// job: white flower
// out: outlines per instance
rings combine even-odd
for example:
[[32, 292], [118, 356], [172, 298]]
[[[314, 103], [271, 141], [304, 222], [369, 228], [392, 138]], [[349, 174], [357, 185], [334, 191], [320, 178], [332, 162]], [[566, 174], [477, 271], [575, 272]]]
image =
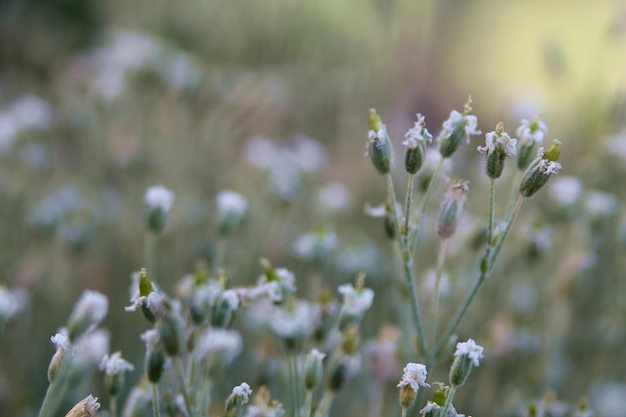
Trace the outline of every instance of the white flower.
[[562, 165], [558, 162], [554, 161], [548, 161], [544, 159], [543, 158], [540, 162], [539, 169], [542, 174], [547, 175], [555, 175], [559, 173], [562, 169]]
[[343, 297], [343, 309], [348, 315], [358, 316], [362, 315], [365, 311], [371, 307], [374, 296], [374, 291], [369, 288], [363, 288], [357, 291], [352, 284], [343, 284], [338, 287], [338, 291]]
[[321, 361], [326, 357], [326, 353], [321, 352], [317, 349], [312, 349], [309, 353], [309, 358], [310, 356], [313, 360], [317, 360]]
[[232, 289], [231, 289], [224, 291], [221, 295], [222, 300], [227, 303], [231, 311], [232, 310], [237, 310], [239, 306], [239, 297], [236, 291]]
[[479, 367], [479, 359], [483, 358], [483, 354], [484, 348], [478, 345], [471, 338], [466, 342], [461, 342], [457, 343], [456, 348], [454, 355], [456, 357], [466, 356], [471, 360], [474, 366]]
[[315, 173], [324, 169], [327, 164], [328, 160], [327, 152], [324, 146], [317, 142], [303, 135], [297, 135], [293, 141], [293, 146], [290, 155], [292, 161], [302, 172], [311, 173]]
[[486, 153], [490, 154], [496, 151], [497, 144], [500, 144], [504, 149], [504, 151], [507, 157], [510, 157], [516, 154], [516, 148], [517, 140], [511, 138], [505, 131], [500, 134], [494, 131], [493, 131], [486, 134], [486, 146], [483, 147], [479, 146], [477, 148], [480, 153]]
[[246, 404], [249, 402], [249, 398], [252, 394], [252, 390], [251, 388], [247, 383], [243, 382], [242, 384], [233, 388], [232, 393], [233, 395], [238, 397], [241, 398], [241, 404]]
[[110, 356], [105, 354], [99, 366], [100, 370], [105, 370], [106, 374], [110, 376], [120, 374], [118, 373], [134, 370], [134, 366], [130, 363], [121, 357], [121, 353], [119, 351]]
[[82, 336], [75, 347], [74, 354], [80, 361], [84, 361], [90, 364], [97, 365], [101, 362], [102, 358], [109, 352], [110, 336], [106, 330], [98, 329]]
[[243, 347], [243, 341], [239, 332], [235, 330], [215, 329], [209, 329], [200, 335], [195, 351], [196, 360], [200, 361], [204, 360], [208, 355], [218, 354], [221, 361], [227, 364], [231, 363], [242, 351]]
[[558, 203], [563, 206], [569, 206], [579, 201], [582, 196], [584, 188], [582, 181], [578, 178], [574, 177], [563, 176], [550, 181], [552, 182], [548, 185], [550, 190], [549, 196]]
[[61, 349], [64, 351], [68, 350], [70, 346], [70, 341], [67, 333], [67, 329], [63, 328], [61, 328], [58, 333], [51, 337], [51, 342], [58, 348], [56, 349]]
[[516, 132], [519, 139], [519, 146], [531, 146], [535, 143], [542, 147], [544, 138], [548, 131], [547, 125], [542, 121], [537, 119], [533, 122], [523, 119], [520, 126], [518, 127]]
[[285, 307], [275, 308], [268, 322], [272, 331], [280, 337], [287, 338], [294, 338], [298, 336], [308, 336], [313, 332], [320, 317], [316, 317], [310, 304], [303, 300], [298, 300], [293, 305]]
[[430, 385], [426, 383], [427, 374], [427, 370], [425, 365], [417, 363], [408, 363], [403, 370], [403, 375], [401, 380], [396, 387], [400, 388], [409, 384], [416, 393], [419, 389], [419, 386], [426, 387], [430, 387]]
[[434, 403], [435, 402], [428, 401], [426, 406], [422, 408], [419, 412], [419, 414], [424, 415], [430, 412], [434, 412], [434, 413], [438, 412], [441, 408], [438, 404]]
[[163, 186], [153, 186], [148, 189], [145, 194], [143, 199], [144, 203], [148, 209], [153, 210], [159, 210], [167, 214], [170, 210], [175, 198], [175, 196], [173, 192]]
[[131, 305], [125, 307], [124, 310], [127, 312], [133, 312], [145, 302], [147, 302], [147, 305], [156, 311], [161, 305], [165, 297], [164, 295], [155, 291], [153, 291], [147, 295], [149, 296], [137, 296], [130, 299]]
[[144, 342], [146, 346], [146, 350], [149, 351], [155, 348], [159, 341], [159, 335], [157, 330], [155, 329], [150, 329], [143, 332], [140, 337], [143, 342], [144, 340]]
[[463, 124], [463, 126], [466, 142], [469, 143], [470, 137], [472, 135], [478, 135], [482, 133], [481, 131], [477, 129], [477, 116], [469, 115], [464, 116], [457, 111], [453, 110], [450, 114], [450, 116], [443, 124], [443, 129], [437, 140], [439, 142], [450, 137], [454, 131], [455, 127], [460, 124]]
[[432, 136], [425, 127], [425, 117], [421, 114], [417, 114], [418, 121], [415, 123], [414, 127], [410, 129], [405, 135], [406, 140], [401, 143], [406, 146], [410, 149], [415, 149], [420, 142], [432, 142], [433, 137]]
[[12, 317], [18, 308], [18, 303], [14, 295], [7, 289], [3, 286], [0, 286], [0, 318], [6, 320]]
[[334, 182], [327, 185], [320, 190], [318, 196], [318, 201], [325, 210], [332, 211], [339, 211], [348, 207], [350, 200], [350, 194], [348, 188], [342, 183], [338, 182]]
[[74, 306], [73, 315], [85, 316], [92, 325], [98, 325], [105, 317], [108, 311], [108, 298], [104, 295], [98, 292], [90, 290], [85, 290], [80, 298]]
[[267, 275], [263, 274], [258, 280], [257, 291], [261, 294], [254, 294], [257, 296], [264, 293], [269, 295], [274, 301], [281, 301], [283, 297], [283, 292], [294, 293], [297, 288], [295, 284], [295, 275], [290, 271], [284, 268], [275, 268], [273, 271], [279, 281], [270, 281]]
[[246, 198], [240, 194], [233, 191], [225, 190], [217, 194], [216, 199], [216, 203], [218, 214], [221, 218], [228, 216], [232, 216], [239, 219], [245, 215], [248, 206], [248, 202]]

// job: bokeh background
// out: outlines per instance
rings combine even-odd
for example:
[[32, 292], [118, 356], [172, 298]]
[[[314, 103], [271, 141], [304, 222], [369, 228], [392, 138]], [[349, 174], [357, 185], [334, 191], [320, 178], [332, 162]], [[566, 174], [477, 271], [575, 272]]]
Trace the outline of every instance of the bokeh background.
[[[400, 159], [401, 141], [419, 111], [435, 136], [451, 110], [460, 110], [471, 93], [480, 128], [486, 133], [500, 120], [512, 135], [520, 120], [538, 114], [549, 126], [548, 137], [562, 140], [562, 176], [579, 178], [579, 187], [544, 190], [525, 205], [510, 242], [505, 245], [499, 265], [458, 332], [462, 340], [470, 336], [485, 345], [488, 357], [456, 401], [458, 410], [475, 415], [509, 415], [550, 388], [568, 402], [588, 395], [601, 416], [625, 416], [618, 400], [626, 396], [626, 230], [624, 226], [626, 191], [626, 6], [623, 1], [363, 0], [159, 1], [4, 0], [0, 2], [0, 281], [22, 301], [20, 312], [8, 322], [0, 344], [0, 415], [34, 416], [47, 387], [46, 370], [53, 351], [49, 339], [65, 321], [76, 299], [86, 287], [109, 295], [111, 346], [141, 368], [143, 345], [137, 336], [146, 327], [142, 318], [125, 312], [131, 273], [143, 266], [146, 234], [142, 216], [142, 196], [147, 187], [161, 183], [177, 194], [170, 220], [158, 246], [157, 268], [160, 282], [168, 291], [203, 258], [210, 262], [215, 251], [215, 194], [224, 188], [238, 191], [250, 200], [249, 216], [228, 247], [225, 264], [234, 285], [253, 283], [260, 273], [260, 256], [296, 272], [303, 296], [308, 274], [321, 274], [331, 290], [363, 269], [378, 296], [364, 323], [364, 337], [373, 338], [383, 323], [393, 322], [393, 311], [385, 291], [394, 272], [394, 259], [380, 223], [363, 214], [363, 204], [383, 202], [385, 185], [364, 155], [368, 109], [374, 106], [386, 122]], [[471, 245], [486, 216], [487, 182], [476, 147], [484, 141], [479, 136], [453, 158], [452, 174], [472, 181], [465, 226], [455, 238], [447, 266], [451, 289], [441, 308], [451, 315], [469, 285], [480, 250]], [[311, 231], [336, 233], [338, 247], [316, 264], [295, 257], [291, 247], [299, 235]], [[365, 415], [355, 399], [371, 390], [365, 377], [336, 402], [334, 415]], [[435, 263], [436, 239], [428, 236], [418, 257], [422, 278]], [[502, 211], [506, 203], [508, 176], [503, 179], [498, 199]], [[446, 380], [446, 364], [431, 372], [430, 381]], [[243, 365], [233, 371], [233, 381], [253, 377]], [[395, 383], [385, 391], [391, 411], [396, 400]], [[431, 206], [433, 217], [444, 189], [437, 189]], [[99, 374], [86, 384], [98, 396]], [[398, 169], [399, 195], [407, 177]]]

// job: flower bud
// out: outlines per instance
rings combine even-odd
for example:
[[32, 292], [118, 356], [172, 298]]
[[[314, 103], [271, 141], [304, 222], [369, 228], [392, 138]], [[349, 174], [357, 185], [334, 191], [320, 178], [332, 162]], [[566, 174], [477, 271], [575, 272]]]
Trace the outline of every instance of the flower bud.
[[227, 399], [225, 405], [225, 414], [227, 417], [239, 415], [238, 411], [241, 407], [249, 402], [249, 398], [252, 394], [252, 390], [248, 384], [244, 382], [240, 385], [234, 388], [231, 394]]
[[467, 181], [460, 181], [447, 179], [448, 186], [448, 190], [445, 197], [440, 206], [440, 208], [437, 229], [439, 237], [443, 239], [446, 239], [454, 235], [458, 224], [458, 219], [462, 213], [465, 202], [467, 198], [466, 194], [469, 189]]
[[97, 402], [98, 398], [90, 395], [79, 402], [67, 413], [65, 417], [91, 417], [95, 416], [101, 405]]
[[368, 153], [375, 167], [381, 175], [384, 175], [390, 173], [393, 166], [393, 148], [385, 126], [380, 118], [374, 109], [370, 109], [369, 122], [369, 129], [368, 136], [369, 140], [368, 145]]
[[399, 400], [400, 404], [403, 409], [407, 409], [411, 407], [415, 401], [417, 395], [417, 391], [416, 391], [409, 385], [405, 385], [401, 387], [399, 395]]
[[160, 346], [155, 347], [147, 352], [146, 357], [145, 366], [147, 375], [150, 382], [154, 383], [158, 383], [165, 369], [165, 359], [166, 361], [165, 353], [162, 347]]
[[322, 361], [326, 355], [320, 352], [316, 349], [313, 349], [307, 357], [304, 367], [304, 384], [306, 389], [310, 391], [314, 390], [320, 383], [322, 379], [323, 373], [323, 368]]
[[416, 174], [423, 164], [425, 159], [426, 147], [426, 141], [431, 142], [432, 140], [432, 135], [425, 129], [425, 118], [421, 114], [417, 114], [418, 121], [414, 124], [416, 125], [408, 131], [405, 136], [406, 140], [402, 144], [406, 146], [405, 153], [405, 169], [408, 174]]
[[160, 339], [166, 353], [170, 356], [178, 356], [183, 354], [185, 350], [185, 330], [182, 318], [177, 314], [173, 312], [167, 312], [162, 316], [157, 325]]
[[221, 294], [216, 303], [212, 317], [212, 325], [217, 327], [226, 328], [230, 323], [232, 319], [234, 311], [236, 311], [239, 305], [239, 300], [237, 294], [232, 290], [227, 290]]
[[555, 139], [554, 142], [546, 152], [543, 147], [538, 150], [538, 158], [529, 166], [524, 175], [520, 184], [520, 193], [525, 197], [530, 197], [542, 188], [549, 180], [551, 176], [559, 173], [562, 168], [561, 164], [557, 160], [560, 155], [560, 142]]
[[471, 110], [471, 96], [465, 106], [463, 114], [456, 111], [452, 111], [449, 118], [443, 124], [443, 129], [437, 140], [440, 144], [439, 149], [440, 153], [443, 158], [449, 158], [454, 154], [464, 139], [469, 143], [470, 135], [476, 135], [481, 133], [477, 128], [477, 120], [476, 116], [468, 115]]
[[242, 221], [246, 214], [248, 206], [248, 202], [246, 198], [240, 194], [235, 192], [226, 190], [219, 193], [216, 197], [216, 203], [218, 214], [218, 232], [224, 236], [229, 236], [235, 231]]
[[502, 174], [504, 166], [505, 159], [516, 154], [516, 146], [517, 140], [511, 138], [507, 133], [503, 131], [503, 124], [501, 121], [496, 127], [496, 131], [490, 132], [486, 135], [486, 146], [482, 147], [478, 146], [478, 151], [487, 154], [486, 172], [489, 177], [493, 179], [499, 178]]
[[172, 205], [175, 197], [171, 191], [162, 186], [155, 186], [148, 189], [145, 194], [143, 199], [144, 207], [144, 215], [147, 227], [152, 232], [156, 234], [160, 234], [164, 228]]
[[531, 123], [527, 120], [522, 120], [522, 124], [518, 128], [516, 132], [519, 139], [517, 154], [517, 165], [520, 170], [526, 169], [533, 159], [539, 147], [543, 145], [543, 141], [544, 137], [547, 133], [547, 127], [545, 123], [536, 118]]
[[51, 360], [48, 369], [48, 380], [51, 384], [57, 375], [58, 375], [60, 367], [64, 358], [65, 350], [59, 347], [56, 351]]
[[462, 386], [468, 378], [473, 366], [479, 366], [479, 361], [483, 356], [483, 348], [475, 343], [471, 338], [467, 342], [457, 343], [457, 347], [454, 354], [455, 358], [450, 370], [449, 378], [451, 386]]

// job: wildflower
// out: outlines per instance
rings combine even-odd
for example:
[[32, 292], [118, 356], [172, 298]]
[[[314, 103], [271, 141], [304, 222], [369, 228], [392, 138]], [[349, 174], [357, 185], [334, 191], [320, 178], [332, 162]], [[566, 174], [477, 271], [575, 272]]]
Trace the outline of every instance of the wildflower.
[[454, 355], [455, 359], [451, 367], [449, 376], [451, 385], [454, 386], [460, 386], [464, 384], [472, 370], [472, 365], [478, 367], [479, 365], [479, 361], [483, 356], [483, 347], [479, 346], [471, 339], [466, 342], [461, 342], [457, 343]]
[[486, 171], [488, 176], [493, 179], [499, 178], [503, 171], [505, 158], [516, 155], [516, 146], [517, 140], [511, 138], [507, 133], [503, 131], [503, 125], [501, 121], [497, 126], [495, 131], [490, 132], [486, 134], [486, 146], [482, 147], [478, 146], [478, 152], [487, 154], [487, 158]]
[[361, 288], [355, 289], [352, 284], [343, 284], [338, 287], [338, 291], [343, 297], [343, 310], [346, 314], [357, 317], [361, 316], [364, 312], [370, 308], [372, 304], [374, 296], [374, 291], [369, 288]]
[[549, 192], [550, 198], [554, 200], [558, 204], [563, 207], [568, 207], [573, 205], [581, 199], [584, 189], [583, 182], [578, 178], [565, 176], [561, 176], [552, 181], [549, 186]]
[[67, 329], [63, 328], [57, 333], [51, 337], [51, 342], [55, 345], [57, 349], [61, 349], [65, 351], [70, 347], [70, 342], [69, 338], [67, 334]]
[[370, 109], [369, 119], [368, 144], [368, 153], [375, 167], [381, 175], [389, 174], [393, 166], [393, 148], [385, 127], [375, 109]]
[[247, 212], [248, 202], [246, 198], [240, 194], [233, 191], [225, 190], [217, 194], [216, 199], [216, 203], [218, 215], [218, 228], [220, 232], [225, 235], [230, 235], [239, 225]]
[[267, 260], [262, 260], [262, 264], [265, 268], [265, 273], [258, 278], [257, 285], [257, 291], [261, 291], [261, 293], [267, 293], [274, 301], [278, 302], [282, 301], [284, 294], [291, 294], [296, 291], [295, 276], [292, 272], [284, 268], [275, 268], [271, 266]]
[[155, 322], [157, 318], [157, 313], [161, 308], [165, 301], [165, 296], [156, 290], [156, 285], [149, 279], [146, 268], [142, 268], [139, 273], [133, 273], [131, 276], [132, 283], [130, 288], [131, 300], [130, 299], [131, 305], [125, 307], [125, 311], [129, 312], [134, 311], [139, 307], [141, 308], [145, 318], [151, 323]]
[[403, 375], [401, 381], [397, 385], [397, 387], [401, 388], [405, 386], [410, 386], [413, 391], [417, 392], [420, 386], [425, 387], [431, 387], [426, 381], [427, 375], [427, 370], [425, 365], [417, 363], [408, 363], [403, 370]]
[[332, 182], [321, 189], [318, 194], [318, 200], [319, 204], [325, 211], [332, 212], [337, 212], [347, 208], [350, 203], [350, 193], [346, 185], [340, 182]]
[[555, 139], [550, 147], [546, 152], [543, 147], [539, 148], [537, 159], [529, 166], [524, 175], [520, 184], [520, 193], [525, 197], [530, 197], [533, 195], [547, 183], [551, 176], [559, 173], [562, 168], [561, 164], [557, 161], [560, 155], [560, 148], [561, 142]]
[[153, 383], [158, 383], [165, 369], [165, 363], [166, 359], [164, 350], [160, 343], [159, 334], [156, 329], [150, 329], [141, 334], [141, 339], [146, 343], [146, 349], [145, 368], [149, 381]]
[[454, 354], [455, 357], [461, 357], [465, 356], [470, 359], [474, 366], [478, 367], [480, 365], [479, 360], [483, 358], [483, 354], [484, 348], [476, 344], [475, 341], [470, 338], [467, 342], [459, 342], [456, 347], [456, 350]]
[[443, 158], [450, 158], [458, 148], [463, 138], [468, 144], [471, 135], [477, 135], [481, 133], [477, 128], [477, 117], [469, 114], [472, 110], [471, 105], [471, 97], [466, 104], [462, 114], [456, 111], [452, 111], [449, 118], [443, 124], [443, 129], [437, 139], [440, 145], [439, 151]]
[[415, 174], [421, 167], [425, 159], [426, 145], [426, 141], [432, 142], [432, 135], [425, 129], [425, 118], [422, 114], [417, 114], [418, 121], [416, 122], [414, 127], [409, 130], [405, 135], [406, 140], [401, 143], [406, 146], [405, 153], [405, 168], [408, 174]]
[[426, 406], [419, 410], [419, 414], [427, 417], [436, 416], [437, 414], [441, 409], [441, 408], [438, 404], [434, 402], [428, 401]]
[[209, 357], [214, 356], [218, 357], [221, 362], [227, 364], [231, 363], [242, 352], [243, 346], [243, 341], [240, 333], [236, 330], [214, 329], [209, 329], [201, 334], [198, 340], [195, 350], [195, 360], [202, 361]]
[[315, 261], [323, 264], [329, 258], [339, 245], [339, 240], [336, 233], [331, 229], [324, 229], [304, 234], [297, 238], [292, 247], [292, 250], [295, 255], [301, 259]]
[[548, 131], [548, 129], [545, 123], [537, 118], [536, 118], [531, 122], [523, 118], [521, 125], [518, 128], [516, 132], [519, 139], [517, 164], [519, 169], [525, 169], [530, 163], [538, 147], [542, 147], [544, 138]]
[[319, 318], [314, 316], [312, 307], [307, 301], [301, 300], [294, 300], [289, 305], [279, 308], [275, 308], [269, 321], [270, 328], [275, 334], [284, 339], [295, 339], [300, 336], [308, 336], [312, 333], [316, 326]]
[[75, 305], [67, 326], [70, 340], [74, 341], [83, 334], [91, 327], [97, 326], [105, 317], [108, 311], [108, 300], [106, 296], [96, 291], [86, 290]]
[[100, 364], [100, 370], [104, 370], [107, 375], [116, 375], [123, 372], [130, 371], [134, 370], [134, 366], [130, 363], [121, 357], [121, 352], [118, 351], [111, 355], [104, 355]]
[[321, 352], [316, 349], [312, 349], [306, 359], [303, 372], [304, 382], [305, 388], [308, 390], [314, 390], [318, 386], [322, 379], [323, 369], [322, 362], [326, 355], [326, 354]]
[[239, 409], [244, 405], [248, 403], [250, 395], [252, 395], [252, 391], [249, 385], [245, 382], [240, 385], [235, 387], [230, 395], [226, 401], [225, 408], [225, 417], [235, 416], [239, 414]]
[[125, 372], [134, 370], [134, 365], [121, 358], [121, 352], [118, 351], [109, 357], [108, 354], [104, 356], [100, 364], [100, 369], [105, 371], [106, 375], [105, 380], [105, 386], [110, 396], [117, 397], [124, 387], [125, 381]]
[[161, 342], [166, 353], [170, 356], [174, 357], [182, 355], [185, 351], [185, 327], [183, 319], [177, 311], [173, 310], [163, 312], [157, 324], [157, 328]]
[[219, 327], [226, 327], [230, 324], [234, 312], [239, 308], [239, 296], [235, 290], [230, 289], [221, 293], [216, 301], [212, 317], [212, 325]]
[[91, 417], [95, 416], [100, 407], [97, 397], [93, 397], [90, 393], [90, 395], [76, 404], [64, 417]]
[[165, 225], [175, 197], [174, 193], [162, 186], [153, 186], [148, 189], [145, 194], [143, 199], [146, 222], [148, 227], [153, 233], [157, 234], [161, 233]]
[[3, 323], [9, 320], [15, 313], [18, 309], [18, 303], [14, 295], [4, 286], [0, 286], [0, 331], [1, 333]]
[[440, 206], [437, 228], [437, 231], [440, 238], [447, 239], [455, 234], [458, 223], [458, 221], [463, 211], [464, 205], [467, 198], [467, 193], [469, 189], [468, 182], [459, 180], [452, 180], [447, 177], [448, 190]]

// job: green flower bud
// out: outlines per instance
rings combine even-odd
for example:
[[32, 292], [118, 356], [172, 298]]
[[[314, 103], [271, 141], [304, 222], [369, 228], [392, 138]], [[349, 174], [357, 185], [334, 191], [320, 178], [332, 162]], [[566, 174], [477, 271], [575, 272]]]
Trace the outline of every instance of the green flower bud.
[[418, 121], [416, 122], [414, 127], [407, 132], [405, 136], [406, 140], [402, 144], [406, 146], [405, 153], [405, 168], [408, 174], [416, 174], [423, 164], [425, 159], [426, 147], [426, 141], [431, 142], [432, 140], [432, 135], [425, 129], [425, 118], [421, 114], [417, 114]]
[[482, 147], [478, 146], [478, 151], [487, 154], [486, 172], [489, 177], [493, 179], [497, 179], [502, 175], [505, 159], [516, 154], [516, 148], [517, 140], [511, 138], [507, 133], [503, 131], [503, 123], [501, 122], [496, 126], [496, 130], [486, 134], [486, 146]]
[[182, 318], [177, 314], [173, 312], [167, 312], [160, 319], [157, 326], [161, 342], [166, 353], [170, 356], [178, 356], [183, 354], [185, 350], [185, 328]]
[[562, 168], [561, 164], [557, 160], [560, 155], [560, 142], [555, 139], [553, 145], [546, 151], [542, 148], [539, 149], [538, 158], [529, 166], [524, 175], [520, 184], [520, 193], [525, 197], [530, 197], [542, 188], [549, 180], [551, 176], [559, 173]]
[[446, 239], [450, 237], [455, 233], [459, 218], [462, 213], [465, 202], [467, 198], [466, 194], [469, 189], [467, 181], [453, 181], [448, 179], [448, 191], [440, 206], [440, 208], [437, 229], [439, 237], [443, 239]]
[[368, 133], [369, 142], [368, 143], [368, 153], [375, 167], [381, 175], [384, 175], [390, 173], [393, 166], [393, 148], [385, 126], [376, 112], [375, 109], [370, 109], [369, 123], [370, 129]]
[[481, 133], [477, 128], [477, 116], [468, 115], [471, 110], [471, 96], [465, 106], [463, 114], [456, 111], [452, 111], [449, 118], [443, 124], [443, 129], [438, 138], [440, 155], [444, 158], [449, 158], [454, 154], [464, 139], [468, 144], [471, 135], [476, 135]]
[[326, 355], [320, 352], [316, 349], [313, 349], [307, 357], [304, 367], [304, 384], [306, 389], [310, 391], [314, 390], [320, 383], [322, 379], [323, 373], [323, 368], [322, 361]]
[[160, 346], [156, 346], [156, 347], [148, 351], [146, 355], [146, 362], [145, 366], [147, 375], [150, 382], [154, 383], [158, 383], [165, 369], [165, 361], [166, 359], [164, 349]]
[[143, 199], [144, 205], [144, 217], [149, 230], [156, 234], [160, 234], [164, 228], [172, 205], [175, 197], [171, 191], [162, 186], [155, 186], [148, 189], [145, 194]]

